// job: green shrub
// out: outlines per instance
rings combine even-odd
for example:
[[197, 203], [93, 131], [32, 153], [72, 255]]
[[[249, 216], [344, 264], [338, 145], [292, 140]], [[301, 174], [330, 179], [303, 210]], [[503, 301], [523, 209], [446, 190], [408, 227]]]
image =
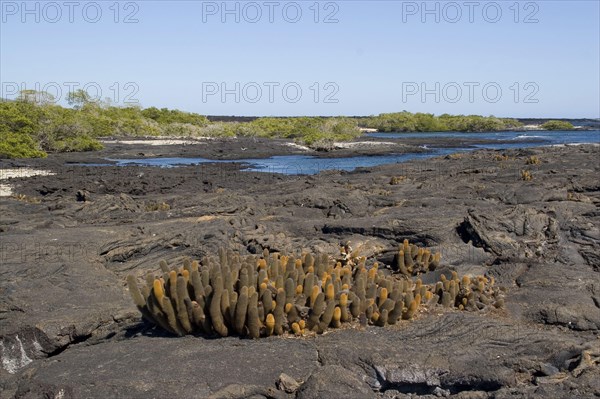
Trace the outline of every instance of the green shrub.
[[405, 111], [397, 113], [380, 114], [379, 116], [361, 119], [359, 122], [363, 127], [374, 128], [382, 132], [423, 132], [446, 131], [475, 132], [497, 131], [513, 129], [522, 126], [521, 123], [513, 119], [491, 117], [486, 117], [474, 115], [465, 116], [461, 115], [454, 116], [446, 114], [437, 117], [432, 114], [418, 113], [414, 114]]
[[244, 125], [250, 126], [252, 134], [260, 137], [275, 138], [289, 138], [308, 145], [338, 141], [345, 141], [357, 137], [361, 134], [357, 126], [356, 122], [348, 118], [331, 118], [309, 117], [296, 117], [292, 118], [260, 118]]
[[564, 121], [555, 120], [551, 120], [541, 125], [541, 128], [545, 130], [570, 130], [574, 129], [574, 127], [570, 122]]
[[0, 131], [5, 130], [12, 132], [19, 133], [33, 134], [38, 129], [40, 116], [41, 112], [40, 108], [30, 103], [19, 102], [15, 101], [0, 101]]
[[95, 139], [86, 135], [81, 135], [74, 137], [67, 138], [60, 140], [58, 140], [53, 143], [53, 151], [60, 152], [74, 152], [95, 151], [103, 149], [103, 145]]
[[47, 153], [37, 148], [39, 147], [29, 134], [11, 132], [0, 129], [0, 158], [33, 158], [46, 157]]
[[209, 125], [202, 129], [202, 133], [201, 136], [206, 137], [234, 137], [237, 135], [237, 131], [239, 123], [216, 122]]
[[142, 116], [153, 120], [160, 124], [170, 124], [174, 123], [195, 125], [200, 127], [208, 125], [209, 121], [206, 117], [195, 113], [190, 113], [177, 110], [170, 110], [166, 108], [159, 109], [155, 107], [151, 107], [141, 111]]
[[202, 136], [202, 128], [188, 123], [180, 123], [176, 122], [174, 123], [170, 123], [166, 125], [162, 126], [161, 130], [163, 135], [170, 136], [196, 137]]

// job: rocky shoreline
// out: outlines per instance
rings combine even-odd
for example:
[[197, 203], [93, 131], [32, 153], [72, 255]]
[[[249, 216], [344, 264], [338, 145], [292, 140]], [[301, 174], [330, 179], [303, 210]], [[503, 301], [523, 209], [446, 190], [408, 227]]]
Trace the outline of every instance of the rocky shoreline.
[[[117, 139], [109, 138], [102, 140], [105, 149], [87, 153], [56, 153], [41, 159], [0, 159], [0, 168], [23, 167], [27, 166], [40, 167], [60, 167], [67, 163], [111, 163], [106, 159], [134, 159], [150, 157], [164, 158], [177, 157], [195, 157], [213, 160], [226, 160], [266, 158], [281, 155], [309, 155], [321, 158], [339, 158], [365, 155], [370, 156], [378, 155], [427, 152], [423, 144], [440, 148], [452, 148], [491, 144], [515, 143], [513, 141], [491, 140], [477, 137], [475, 133], [471, 136], [444, 138], [428, 138], [424, 144], [423, 138], [408, 137], [400, 139], [392, 138], [383, 139], [365, 136], [349, 142], [335, 143], [330, 151], [314, 150], [285, 139], [269, 139], [244, 137], [232, 138], [168, 139], [163, 140], [149, 139]], [[531, 138], [521, 140], [522, 143], [544, 143], [544, 139]]]
[[[192, 156], [213, 159], [236, 159], [307, 153], [283, 140], [210, 140], [200, 144], [155, 146], [109, 143], [100, 153], [51, 155], [48, 159], [0, 161], [0, 169], [26, 166], [50, 171], [55, 174], [9, 180], [16, 197], [0, 197], [0, 398], [126, 398], [171, 397], [194, 398], [510, 398], [591, 398], [600, 396], [600, 182], [600, 147], [593, 145], [530, 148], [526, 150], [482, 151], [343, 172], [329, 170], [313, 176], [290, 176], [268, 173], [242, 172], [236, 162], [174, 168], [122, 167], [80, 167], [72, 163], [100, 163], [112, 158]], [[340, 244], [348, 242], [370, 260], [389, 264], [395, 250], [404, 239], [441, 251], [444, 266], [461, 274], [487, 274], [506, 290], [505, 309], [477, 312], [432, 309], [422, 311], [415, 320], [384, 327], [354, 325], [313, 337], [272, 337], [255, 340], [235, 338], [172, 337], [143, 323], [126, 289], [125, 276], [158, 271], [161, 258], [173, 263], [214, 253], [223, 245], [244, 254], [271, 250], [297, 254], [305, 250], [337, 255]], [[415, 151], [422, 143], [417, 139], [384, 145], [363, 145], [310, 155], [332, 157]], [[457, 146], [456, 141], [436, 139], [436, 145]]]

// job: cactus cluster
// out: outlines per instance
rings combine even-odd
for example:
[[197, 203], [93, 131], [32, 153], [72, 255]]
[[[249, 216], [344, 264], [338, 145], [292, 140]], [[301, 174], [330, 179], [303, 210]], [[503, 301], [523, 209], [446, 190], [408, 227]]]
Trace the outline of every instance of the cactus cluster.
[[456, 307], [460, 310], [480, 310], [490, 305], [499, 308], [504, 307], [504, 300], [501, 296], [499, 290], [495, 287], [493, 277], [489, 279], [483, 276], [479, 276], [472, 278], [466, 275], [460, 278], [456, 272], [452, 270], [450, 280], [445, 275], [441, 275], [441, 280], [437, 282], [431, 291], [433, 298], [433, 302], [440, 304], [448, 308]]
[[421, 248], [409, 243], [405, 238], [403, 244], [395, 255], [392, 267], [395, 271], [407, 276], [413, 276], [435, 270], [439, 265], [441, 258], [440, 253], [431, 254], [431, 251], [425, 248]]
[[[443, 276], [441, 281], [433, 285], [424, 285], [420, 279], [414, 281], [405, 277], [399, 278], [380, 269], [377, 262], [367, 269], [365, 257], [343, 262], [331, 259], [326, 255], [303, 254], [299, 259], [266, 251], [260, 256], [243, 256], [221, 249], [218, 260], [206, 258], [201, 262], [185, 260], [182, 268], [170, 267], [161, 260], [162, 276], [146, 275], [146, 284], [139, 286], [134, 276], [128, 276], [127, 281], [132, 298], [145, 319], [176, 335], [197, 333], [212, 336], [224, 336], [235, 335], [256, 338], [270, 335], [320, 333], [329, 328], [339, 328], [345, 323], [356, 321], [381, 326], [396, 324], [400, 320], [410, 320], [416, 315], [420, 306], [440, 304], [467, 310], [477, 310], [489, 304], [501, 305], [493, 282], [483, 277], [472, 279], [468, 277], [458, 278], [455, 272], [449, 279]], [[409, 275], [421, 270], [432, 270], [439, 261], [439, 257], [411, 246], [406, 241], [399, 253], [404, 262], [398, 261]]]
[[533, 177], [532, 173], [528, 170], [522, 170], [521, 173], [521, 179], [525, 181], [530, 181], [534, 178]]

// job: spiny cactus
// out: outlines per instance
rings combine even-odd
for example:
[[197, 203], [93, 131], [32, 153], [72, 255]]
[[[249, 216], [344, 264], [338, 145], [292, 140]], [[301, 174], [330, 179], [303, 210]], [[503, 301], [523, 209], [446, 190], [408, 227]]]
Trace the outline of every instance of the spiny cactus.
[[[478, 310], [489, 306], [502, 307], [503, 302], [492, 278], [463, 276], [461, 280], [455, 271], [449, 276], [441, 274], [441, 281], [427, 286], [419, 279], [414, 280], [385, 272], [376, 263], [368, 269], [365, 258], [346, 259], [343, 263], [323, 255], [305, 254], [299, 259], [266, 251], [260, 256], [243, 256], [221, 249], [218, 254], [218, 260], [206, 258], [200, 263], [186, 260], [181, 268], [167, 266], [167, 262], [160, 261], [161, 276], [147, 275], [145, 284], [140, 287], [133, 276], [127, 276], [127, 282], [132, 298], [145, 319], [165, 330], [179, 336], [196, 333], [211, 336], [223, 336], [235, 335], [256, 338], [270, 335], [320, 333], [329, 328], [338, 328], [358, 320], [362, 323], [383, 326], [414, 318], [423, 306], [441, 306], [466, 310]], [[440, 254], [434, 255], [405, 241], [398, 253], [395, 262], [402, 274], [417, 274], [438, 267]]]

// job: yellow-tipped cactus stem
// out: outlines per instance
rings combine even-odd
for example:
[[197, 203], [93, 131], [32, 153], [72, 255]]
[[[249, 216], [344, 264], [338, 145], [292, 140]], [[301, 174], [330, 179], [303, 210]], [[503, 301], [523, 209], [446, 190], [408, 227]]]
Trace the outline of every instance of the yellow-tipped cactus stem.
[[299, 325], [298, 323], [292, 323], [291, 328], [293, 333], [298, 336], [302, 335], [302, 330]]
[[384, 302], [388, 299], [388, 291], [385, 287], [381, 289], [379, 296], [378, 306], [382, 306]]
[[464, 275], [462, 278], [462, 279], [461, 283], [463, 287], [469, 287], [471, 284], [471, 280], [469, 276], [468, 275]]
[[275, 319], [273, 315], [274, 314], [269, 313], [266, 317], [265, 325], [266, 329], [266, 333], [268, 337], [269, 336], [273, 335], [275, 324]]
[[313, 285], [312, 292], [310, 298], [310, 306], [313, 308], [318, 295], [322, 292], [321, 291], [319, 287], [315, 285], [314, 287]]
[[160, 280], [156, 279], [155, 278], [153, 285], [153, 293], [156, 299], [158, 304], [162, 306], [162, 302], [164, 297], [164, 291], [163, 286]]
[[326, 300], [331, 300], [334, 298], [335, 294], [334, 288], [333, 284], [328, 284], [326, 288]]
[[413, 300], [409, 305], [406, 313], [404, 318], [407, 320], [409, 320], [413, 318], [416, 312], [418, 305], [416, 301], [417, 300]]
[[332, 322], [331, 323], [332, 327], [337, 328], [341, 327], [341, 325], [342, 311], [340, 307], [335, 307], [333, 314]]

